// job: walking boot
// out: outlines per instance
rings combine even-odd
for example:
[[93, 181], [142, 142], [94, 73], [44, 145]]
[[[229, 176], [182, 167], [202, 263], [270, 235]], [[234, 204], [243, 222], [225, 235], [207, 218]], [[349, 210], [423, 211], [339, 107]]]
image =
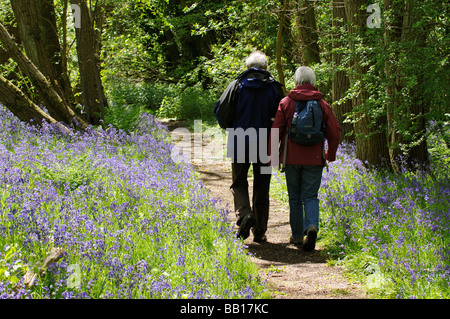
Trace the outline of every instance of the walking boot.
[[306, 239], [303, 244], [303, 250], [307, 252], [313, 251], [315, 248], [316, 241], [317, 237], [318, 229], [316, 226], [310, 226], [306, 231]]
[[237, 234], [237, 238], [244, 240], [248, 238], [250, 234], [250, 229], [255, 225], [256, 221], [253, 215], [251, 214], [247, 214], [239, 221], [238, 226], [239, 224], [239, 229]]

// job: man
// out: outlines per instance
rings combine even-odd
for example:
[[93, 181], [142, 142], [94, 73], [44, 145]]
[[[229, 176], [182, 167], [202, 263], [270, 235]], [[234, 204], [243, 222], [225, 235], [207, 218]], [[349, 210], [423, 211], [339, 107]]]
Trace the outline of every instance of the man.
[[[329, 105], [322, 98], [322, 94], [314, 86], [316, 77], [312, 69], [308, 67], [299, 67], [294, 76], [295, 88], [281, 101], [271, 129], [279, 129], [279, 135], [281, 142], [280, 164], [285, 157], [285, 170], [289, 201], [290, 213], [290, 224], [292, 232], [290, 242], [299, 245], [303, 245], [303, 250], [308, 251], [314, 250], [319, 226], [319, 206], [318, 193], [321, 182], [323, 168], [327, 161], [332, 162], [335, 158], [340, 138], [340, 127]], [[322, 114], [322, 121], [326, 126], [325, 137], [328, 143], [328, 150], [324, 153], [324, 143], [320, 142], [314, 145], [308, 146], [301, 145], [288, 138], [287, 141], [285, 137], [291, 124], [296, 108], [296, 101], [318, 100]], [[284, 155], [286, 140], [287, 142], [286, 157]], [[272, 142], [279, 143], [279, 141], [271, 141]], [[307, 236], [304, 242], [304, 235]]]
[[[267, 71], [268, 63], [266, 55], [259, 51], [255, 51], [246, 60], [247, 70], [229, 85], [217, 103], [215, 110], [219, 123], [223, 127], [219, 118], [219, 109], [222, 101], [232, 101], [232, 115], [231, 120], [227, 122], [229, 134], [227, 150], [227, 156], [232, 158], [232, 184], [230, 189], [233, 193], [238, 229], [237, 237], [244, 240], [249, 237], [251, 228], [253, 233], [255, 242], [261, 243], [267, 241], [266, 234], [269, 212], [269, 192], [271, 173], [267, 150], [272, 122], [280, 101], [283, 97], [282, 85], [273, 79], [272, 75]], [[253, 165], [254, 182], [252, 204], [250, 202], [247, 177], [251, 164]]]

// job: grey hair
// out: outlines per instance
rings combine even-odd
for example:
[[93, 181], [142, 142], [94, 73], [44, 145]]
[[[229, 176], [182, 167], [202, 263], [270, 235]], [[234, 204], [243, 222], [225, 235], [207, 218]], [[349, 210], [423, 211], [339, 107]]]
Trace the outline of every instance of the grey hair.
[[268, 61], [267, 57], [263, 52], [259, 51], [254, 51], [256, 52], [251, 53], [249, 57], [246, 60], [246, 64], [248, 68], [256, 68], [264, 70], [266, 70], [268, 66]]
[[306, 66], [302, 66], [297, 69], [294, 75], [294, 82], [298, 85], [304, 84], [308, 83], [312, 85], [315, 85], [316, 80], [316, 76], [314, 72], [311, 68]]

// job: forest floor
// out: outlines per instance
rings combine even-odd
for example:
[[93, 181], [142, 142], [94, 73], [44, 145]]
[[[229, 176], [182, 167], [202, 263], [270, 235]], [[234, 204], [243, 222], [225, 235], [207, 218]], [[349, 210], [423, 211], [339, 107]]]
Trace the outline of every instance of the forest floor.
[[[287, 205], [271, 198], [269, 221], [267, 234], [267, 242], [261, 244], [254, 242], [252, 233], [244, 242], [252, 256], [251, 260], [259, 267], [261, 277], [267, 284], [273, 299], [366, 299], [367, 295], [359, 284], [347, 280], [343, 275], [343, 271], [337, 267], [328, 265], [326, 260], [327, 258], [319, 241], [316, 245], [316, 249], [312, 252], [306, 252], [294, 245], [289, 243], [291, 232], [289, 224], [289, 217]], [[230, 190], [231, 180], [231, 163], [227, 161], [211, 162], [213, 161], [192, 161], [194, 168], [199, 174], [211, 197], [218, 198], [224, 207], [230, 210], [229, 219], [234, 225], [236, 220], [233, 208], [233, 197]], [[253, 178], [249, 173], [249, 192], [252, 197]], [[180, 123], [170, 123], [168, 130], [172, 131], [175, 127], [180, 127]], [[210, 142], [202, 139], [203, 146]], [[195, 138], [194, 132], [191, 136], [192, 144]]]

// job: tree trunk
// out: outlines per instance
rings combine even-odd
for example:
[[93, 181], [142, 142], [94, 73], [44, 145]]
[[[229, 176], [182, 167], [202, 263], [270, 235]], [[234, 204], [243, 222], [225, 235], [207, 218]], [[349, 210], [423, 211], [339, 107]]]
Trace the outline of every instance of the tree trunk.
[[298, 0], [298, 8], [297, 19], [300, 36], [302, 42], [302, 46], [303, 64], [309, 66], [316, 63], [320, 63], [320, 52], [318, 42], [318, 37], [315, 16], [315, 11], [313, 6], [309, 0]]
[[[407, 43], [410, 50], [411, 46], [420, 49], [426, 45], [427, 30], [421, 30], [417, 32], [411, 32], [414, 20], [413, 7], [413, 1], [399, 2], [392, 0], [384, 0], [384, 8], [389, 14], [386, 25], [384, 36], [386, 52], [389, 52], [390, 59], [386, 59], [385, 64], [387, 107], [388, 141], [390, 161], [395, 171], [399, 171], [400, 161], [406, 163], [411, 170], [415, 167], [411, 163], [416, 161], [427, 166], [429, 162], [427, 145], [425, 115], [427, 111], [426, 102], [422, 96], [423, 88], [422, 89], [423, 77], [422, 73], [417, 75], [418, 81], [417, 85], [409, 90], [410, 102], [404, 101], [403, 95], [406, 87], [404, 78], [401, 73], [401, 67], [400, 63], [403, 45]], [[405, 129], [414, 140], [405, 138]], [[403, 131], [398, 129], [403, 126]]]
[[[20, 68], [30, 79], [44, 101], [46, 107], [52, 110], [61, 117], [63, 122], [70, 123], [75, 117], [84, 129], [88, 125], [82, 120], [78, 118], [67, 103], [58, 93], [53, 87], [50, 82], [40, 71], [25, 54], [21, 51], [2, 24], [0, 22], [0, 41]], [[5, 102], [5, 106], [12, 110], [18, 108], [12, 104], [15, 100], [6, 99], [9, 103]]]
[[332, 45], [333, 49], [332, 56], [333, 67], [335, 70], [333, 74], [332, 91], [332, 102], [333, 100], [332, 108], [341, 127], [341, 132], [342, 140], [350, 141], [354, 141], [354, 128], [352, 123], [344, 123], [347, 113], [351, 112], [352, 108], [352, 100], [348, 99], [339, 103], [335, 103], [342, 99], [345, 95], [350, 86], [350, 80], [345, 70], [343, 70], [346, 66], [342, 65], [342, 61], [343, 53], [337, 51], [340, 49], [344, 49], [345, 44], [342, 40], [342, 32], [336, 31], [344, 27], [346, 21], [344, 5], [342, 1], [334, 0], [332, 2], [332, 13], [333, 17], [332, 22], [334, 33], [332, 37]]
[[56, 123], [56, 120], [46, 113], [39, 107], [33, 102], [11, 82], [5, 78], [0, 74], [0, 101], [13, 113], [21, 120], [27, 122], [32, 122], [36, 120], [40, 122], [43, 119], [45, 119], [52, 123]]
[[7, 51], [2, 49], [1, 47], [0, 49], [0, 65], [4, 64], [5, 63], [9, 60], [10, 56], [8, 52]]
[[[59, 95], [64, 96], [60, 88], [58, 88], [58, 82], [64, 82], [57, 77], [62, 74], [58, 69], [59, 64], [57, 60], [57, 55], [55, 55], [55, 50], [59, 45], [58, 38], [56, 32], [56, 24], [53, 13], [49, 13], [48, 3], [43, 0], [11, 0], [11, 5], [16, 19], [19, 32], [22, 43], [28, 56], [31, 61], [50, 82], [58, 92]], [[63, 121], [66, 119], [63, 114], [59, 114], [58, 106], [55, 104], [47, 104], [46, 107], [50, 114], [59, 121]], [[39, 11], [39, 5], [45, 5], [45, 8], [41, 7]], [[42, 97], [44, 103], [46, 98]], [[45, 16], [41, 15], [45, 12]]]
[[49, 75], [55, 83], [55, 87], [60, 88], [65, 99], [69, 101], [71, 97], [72, 91], [71, 93], [70, 81], [67, 74], [67, 67], [65, 70], [62, 60], [61, 48], [57, 31], [56, 15], [53, 0], [36, 0], [39, 20], [39, 25], [42, 37], [43, 45], [45, 49], [46, 59], [50, 64], [51, 72]]
[[104, 109], [108, 106], [100, 76], [99, 55], [96, 49], [99, 47], [97, 43], [94, 28], [94, 23], [89, 11], [86, 1], [82, 0], [70, 0], [71, 4], [75, 4], [79, 6], [81, 10], [81, 28], [76, 28], [77, 47], [77, 51], [81, 84], [84, 103], [84, 109], [89, 123], [96, 125], [103, 124], [104, 114]]
[[282, 58], [283, 36], [285, 28], [286, 15], [286, 11], [289, 5], [289, 0], [283, 0], [281, 4], [281, 9], [279, 17], [279, 23], [277, 35], [276, 58], [276, 66], [278, 73], [278, 78], [279, 82], [283, 85], [283, 92], [286, 96], [286, 91], [284, 73]]
[[[61, 54], [61, 65], [62, 71], [65, 77], [65, 78], [69, 79], [68, 72], [68, 55], [67, 32], [67, 20], [68, 4], [68, 0], [63, 0], [63, 11], [61, 19], [62, 38], [61, 51], [60, 56]], [[73, 104], [73, 94], [72, 89], [70, 85], [70, 81], [68, 79], [66, 94], [68, 94], [70, 90], [70, 96], [67, 96], [67, 100]]]
[[[413, 116], [407, 120], [410, 125], [409, 129], [413, 134], [416, 140], [414, 141], [408, 141], [412, 145], [408, 147], [407, 154], [407, 164], [411, 170], [417, 168], [412, 164], [416, 161], [427, 169], [429, 165], [429, 159], [426, 128], [426, 120], [425, 116], [429, 111], [429, 106], [424, 96], [425, 88], [425, 77], [423, 73], [419, 71], [417, 85], [409, 91], [411, 96], [412, 103], [410, 103], [407, 113]], [[415, 43], [415, 47], [420, 50], [427, 46], [427, 36], [431, 31], [429, 25], [425, 29], [421, 28], [419, 32], [413, 31], [413, 26], [416, 19], [416, 15], [414, 12], [414, 0], [407, 0], [405, 4], [404, 16], [403, 20], [402, 39], [403, 43]]]
[[[370, 118], [367, 112], [359, 111], [356, 115], [356, 121], [354, 125], [356, 148], [356, 156], [362, 161], [376, 166], [385, 165], [389, 157], [385, 132], [378, 133], [374, 131], [383, 123], [383, 119], [374, 120]], [[363, 66], [356, 51], [356, 44], [355, 35], [361, 35], [362, 42], [367, 41], [362, 31], [366, 26], [366, 0], [344, 0], [346, 17], [350, 24], [349, 28], [350, 48], [352, 52], [352, 67], [353, 71], [349, 78], [351, 86], [359, 85], [357, 95], [353, 98], [352, 103], [353, 108], [357, 108], [361, 107], [368, 97], [368, 92], [364, 90], [360, 83], [361, 75], [366, 73], [368, 70], [367, 66]]]
[[0, 73], [0, 99], [11, 112], [21, 120], [27, 122], [40, 125], [43, 119], [47, 120], [50, 123], [57, 125], [60, 130], [70, 135], [71, 131], [65, 126], [46, 113], [38, 106], [33, 102], [18, 88], [11, 82], [5, 78]]
[[398, 43], [401, 37], [402, 22], [399, 8], [394, 9], [394, 0], [384, 0], [384, 7], [386, 12], [390, 12], [389, 17], [386, 18], [385, 35], [384, 33], [386, 51], [390, 53], [390, 58], [386, 59], [385, 64], [385, 72], [387, 84], [386, 88], [387, 104], [386, 102], [387, 114], [387, 120], [388, 140], [389, 154], [391, 165], [395, 171], [399, 171], [399, 167], [397, 162], [398, 158], [401, 153], [399, 136], [396, 132], [396, 122], [398, 121], [398, 117], [395, 113], [400, 110], [400, 97], [399, 93], [401, 89], [400, 78], [398, 63], [398, 54], [397, 49]]

